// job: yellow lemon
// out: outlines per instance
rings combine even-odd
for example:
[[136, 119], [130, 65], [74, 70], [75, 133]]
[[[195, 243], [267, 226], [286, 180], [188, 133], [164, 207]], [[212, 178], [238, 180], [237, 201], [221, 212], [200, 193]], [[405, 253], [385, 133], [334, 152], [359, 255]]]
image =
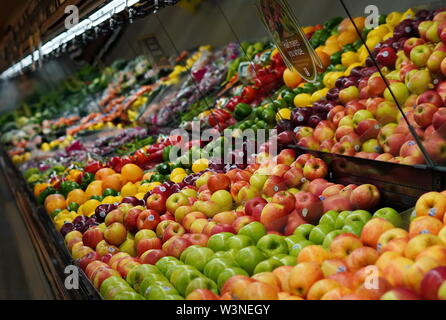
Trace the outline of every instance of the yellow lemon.
[[329, 90], [328, 88], [324, 88], [322, 89], [317, 91], [313, 93], [312, 97], [311, 98], [311, 102], [313, 103], [325, 97], [327, 94]]
[[366, 40], [366, 44], [369, 49], [372, 50], [376, 47], [377, 44], [381, 42], [381, 38], [379, 37], [371, 37]]
[[188, 174], [177, 174], [179, 175], [175, 175], [172, 179], [171, 177], [171, 181], [175, 183], [179, 183], [182, 182], [187, 175]]
[[96, 207], [100, 205], [102, 203], [95, 199], [91, 199], [87, 201], [82, 205], [82, 214], [86, 216], [90, 216], [95, 211]]
[[391, 32], [387, 33], [387, 34], [383, 36], [383, 41], [387, 40], [393, 37], [393, 32]]
[[398, 25], [401, 20], [403, 14], [399, 12], [393, 12], [389, 14], [386, 19], [386, 22], [388, 26], [393, 28], [397, 25]]
[[291, 110], [287, 108], [283, 108], [278, 111], [276, 115], [276, 121], [285, 120], [290, 120], [291, 118]]
[[170, 177], [173, 182], [172, 178], [176, 176], [177, 175], [187, 175], [186, 171], [182, 168], [176, 168], [171, 172]]
[[152, 190], [153, 189], [150, 184], [151, 183], [146, 183], [138, 187], [137, 192], [137, 193], [134, 194], [142, 193], [146, 193]]
[[297, 107], [305, 107], [311, 104], [311, 95], [306, 93], [302, 93], [295, 96], [294, 101], [294, 105]]
[[196, 173], [203, 171], [207, 169], [209, 165], [209, 160], [204, 158], [203, 158], [195, 161], [192, 166], [192, 170], [195, 174]]
[[356, 52], [350, 51], [342, 54], [341, 58], [341, 62], [343, 66], [348, 67], [352, 64], [358, 62], [359, 62], [359, 58], [357, 54], [355, 53]]
[[139, 193], [135, 195], [136, 198], [140, 200], [144, 199], [145, 193]]
[[121, 192], [120, 192], [123, 197], [133, 196], [138, 193], [138, 186], [130, 182], [126, 183], [121, 189]]

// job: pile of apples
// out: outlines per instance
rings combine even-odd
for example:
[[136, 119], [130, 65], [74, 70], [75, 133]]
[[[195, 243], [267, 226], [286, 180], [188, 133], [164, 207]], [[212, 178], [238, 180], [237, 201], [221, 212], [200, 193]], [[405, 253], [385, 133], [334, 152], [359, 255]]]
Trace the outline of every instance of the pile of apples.
[[[298, 252], [294, 242], [285, 237], [293, 235], [297, 227], [302, 224], [317, 223], [324, 213], [330, 210], [371, 210], [379, 203], [380, 195], [376, 187], [371, 185], [353, 185], [345, 186], [331, 183], [324, 179], [329, 171], [325, 162], [309, 154], [296, 157], [294, 150], [286, 149], [274, 158], [265, 153], [257, 155], [258, 163], [249, 165], [245, 170], [233, 169], [225, 173], [205, 172], [193, 183], [176, 192], [161, 185], [147, 194], [146, 201], [127, 196], [120, 204], [103, 204], [97, 207], [94, 216], [67, 223], [61, 230], [67, 245], [73, 257], [99, 290], [104, 279], [114, 276], [127, 277], [130, 271], [137, 266], [145, 264], [153, 265], [166, 256], [180, 259], [184, 251], [191, 246], [208, 247], [217, 251], [219, 241], [212, 237], [231, 234], [231, 240], [224, 246], [225, 250], [245, 249], [254, 246], [259, 246], [258, 250], [267, 251], [264, 247], [277, 245], [285, 250], [279, 254], [287, 255], [273, 260], [291, 261]], [[272, 268], [282, 262], [265, 261], [259, 268]], [[252, 264], [246, 271], [251, 276], [258, 264]], [[98, 268], [91, 272], [93, 261]], [[262, 262], [272, 255], [266, 253]], [[257, 242], [263, 236], [267, 237], [263, 241]], [[92, 218], [96, 223], [89, 223]], [[217, 283], [219, 279], [211, 279]]]
[[[372, 52], [386, 79], [382, 78], [370, 56], [366, 62], [366, 66], [354, 68], [349, 75], [338, 78], [334, 87], [329, 90], [325, 99], [315, 102], [312, 107], [296, 108], [293, 112], [292, 121], [296, 127], [295, 134], [300, 146], [311, 149], [345, 155], [411, 165], [425, 163], [425, 159], [408, 127], [409, 122], [432, 160], [443, 164], [446, 160], [446, 34], [446, 10], [437, 10], [434, 14], [418, 15], [416, 19], [406, 19], [392, 29], [389, 25], [379, 26], [393, 30], [393, 36], [378, 44]], [[311, 121], [312, 108], [327, 110], [327, 120], [317, 122]], [[399, 111], [395, 99], [401, 107], [404, 114]], [[390, 90], [386, 85], [386, 80], [389, 84]]]
[[[265, 300], [415, 300], [423, 299], [436, 300], [446, 300], [446, 195], [432, 191], [422, 196], [417, 203], [408, 231], [394, 225], [391, 221], [401, 223], [401, 217], [390, 214], [389, 210], [378, 212], [365, 225], [360, 236], [349, 233], [340, 234], [333, 239], [329, 246], [311, 245], [302, 248], [297, 257], [296, 266], [284, 265], [270, 271], [259, 273], [251, 277], [238, 275], [228, 279], [221, 291], [220, 299]], [[201, 290], [195, 298], [210, 297], [205, 290]], [[324, 224], [333, 220], [329, 219], [320, 223]], [[295, 232], [299, 233], [299, 227]]]

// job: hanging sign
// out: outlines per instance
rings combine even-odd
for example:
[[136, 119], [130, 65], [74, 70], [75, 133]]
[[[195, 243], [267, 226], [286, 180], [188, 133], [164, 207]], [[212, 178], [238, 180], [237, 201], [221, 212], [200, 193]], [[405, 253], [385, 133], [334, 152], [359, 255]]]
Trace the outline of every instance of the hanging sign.
[[318, 72], [317, 69], [323, 67], [322, 63], [306, 37], [302, 27], [286, 0], [259, 0], [257, 7], [260, 17], [288, 68], [296, 70], [302, 78], [308, 82], [316, 82]]

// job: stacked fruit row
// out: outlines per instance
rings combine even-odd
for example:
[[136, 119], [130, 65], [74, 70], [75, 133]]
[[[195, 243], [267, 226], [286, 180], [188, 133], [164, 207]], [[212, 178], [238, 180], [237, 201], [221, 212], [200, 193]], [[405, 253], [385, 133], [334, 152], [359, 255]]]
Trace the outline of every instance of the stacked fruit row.
[[[366, 38], [366, 45], [379, 65], [380, 71], [368, 55], [366, 46], [352, 47], [346, 52], [332, 46], [341, 36], [327, 38], [324, 46], [318, 48], [317, 52], [329, 53], [332, 62], [340, 56], [340, 64], [339, 71], [328, 71], [323, 74], [324, 89], [319, 90], [320, 95], [305, 93], [305, 85], [296, 81], [284, 81], [290, 88], [294, 88], [294, 108], [288, 117], [300, 146], [310, 149], [346, 155], [412, 165], [425, 163], [425, 159], [408, 125], [412, 125], [416, 134], [424, 146], [432, 160], [442, 164], [446, 159], [442, 146], [444, 145], [444, 116], [445, 96], [444, 92], [446, 57], [446, 49], [444, 37], [444, 27], [446, 14], [442, 8], [433, 12], [423, 10], [415, 13], [411, 9], [403, 14], [395, 12], [388, 15], [386, 19], [381, 19], [381, 24], [373, 30], [366, 30], [361, 20], [357, 20], [356, 24]], [[350, 32], [354, 31], [354, 25], [345, 21], [338, 27]], [[347, 43], [353, 43], [357, 38], [352, 36]]]

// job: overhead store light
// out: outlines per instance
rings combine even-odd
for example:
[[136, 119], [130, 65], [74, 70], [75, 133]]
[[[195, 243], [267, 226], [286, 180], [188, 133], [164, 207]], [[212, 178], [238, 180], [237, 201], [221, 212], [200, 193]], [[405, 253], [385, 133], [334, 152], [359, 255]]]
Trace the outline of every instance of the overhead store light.
[[42, 55], [47, 55], [73, 39], [77, 36], [81, 35], [88, 30], [97, 26], [111, 18], [114, 15], [121, 12], [127, 8], [132, 6], [141, 1], [139, 0], [114, 0], [109, 3], [92, 14], [67, 31], [62, 33], [41, 46], [40, 51], [36, 50], [3, 72], [0, 77], [4, 79], [12, 77], [18, 74], [22, 70], [31, 65], [34, 61], [38, 61]]

